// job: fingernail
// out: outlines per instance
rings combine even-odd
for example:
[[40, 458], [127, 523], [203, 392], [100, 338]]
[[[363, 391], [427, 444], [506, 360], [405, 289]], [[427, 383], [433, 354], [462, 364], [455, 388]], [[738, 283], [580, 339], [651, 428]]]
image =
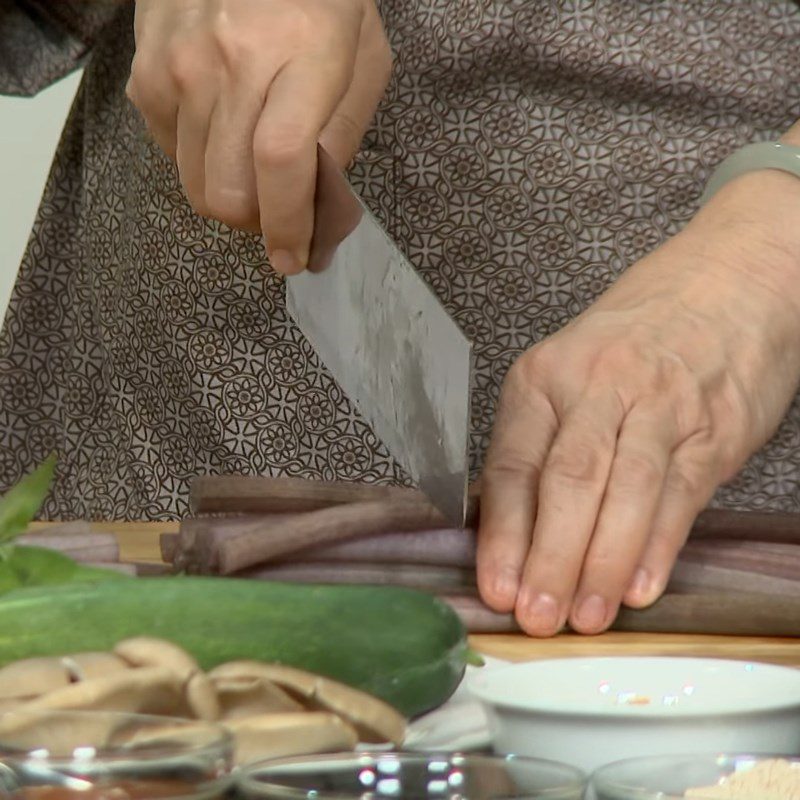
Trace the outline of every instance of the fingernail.
[[509, 601], [513, 601], [516, 597], [519, 586], [519, 579], [517, 571], [511, 568], [507, 567], [500, 570], [494, 580], [493, 587], [493, 591], [497, 599]]
[[607, 614], [607, 605], [605, 601], [601, 596], [594, 594], [582, 601], [577, 610], [575, 617], [575, 621], [582, 629], [593, 630], [598, 630], [604, 627]]
[[301, 266], [297, 258], [290, 252], [286, 250], [275, 250], [270, 253], [269, 258], [272, 268], [277, 272], [284, 274], [294, 274], [300, 271]]
[[521, 599], [520, 605], [525, 624], [525, 628], [530, 632], [548, 635], [556, 632], [560, 622], [560, 615], [557, 601], [552, 595], [544, 593], [532, 594], [525, 593]]
[[633, 599], [640, 600], [646, 599], [649, 593], [652, 583], [650, 574], [645, 568], [638, 568], [634, 576], [627, 594]]

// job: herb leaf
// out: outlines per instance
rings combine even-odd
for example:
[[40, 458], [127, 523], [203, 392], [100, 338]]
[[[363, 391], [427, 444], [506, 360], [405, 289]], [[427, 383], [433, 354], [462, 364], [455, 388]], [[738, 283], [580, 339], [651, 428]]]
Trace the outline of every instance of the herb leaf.
[[55, 454], [51, 454], [37, 469], [24, 477], [0, 499], [0, 545], [12, 542], [16, 536], [23, 532], [34, 517], [48, 494], [56, 465], [57, 459]]

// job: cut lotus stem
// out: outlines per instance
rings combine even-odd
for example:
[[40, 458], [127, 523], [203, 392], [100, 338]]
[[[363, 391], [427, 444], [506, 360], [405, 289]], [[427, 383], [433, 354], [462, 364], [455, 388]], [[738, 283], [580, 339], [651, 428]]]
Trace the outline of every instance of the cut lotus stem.
[[427, 502], [425, 496], [417, 490], [399, 487], [342, 482], [313, 481], [301, 478], [285, 477], [265, 477], [234, 475], [202, 475], [193, 480], [190, 493], [190, 505], [194, 513], [294, 513], [312, 511], [331, 506], [365, 501], [398, 500], [409, 502]]
[[[647, 609], [621, 608], [611, 630], [656, 633], [698, 633], [714, 635], [773, 636], [800, 637], [800, 628], [796, 622], [800, 617], [800, 598], [758, 594], [717, 592], [705, 594], [666, 594]], [[521, 630], [513, 615], [493, 612], [477, 598], [442, 596], [443, 600], [455, 610], [470, 633], [507, 633]]]
[[92, 532], [88, 528], [80, 532], [70, 533], [60, 533], [52, 528], [48, 528], [46, 532], [25, 534], [16, 540], [21, 545], [42, 547], [60, 552], [76, 561], [84, 563], [88, 562], [111, 563], [119, 561], [120, 551], [116, 536], [112, 533]]
[[220, 574], [228, 574], [308, 548], [391, 530], [402, 531], [439, 528], [444, 527], [444, 521], [440, 512], [430, 504], [413, 504], [398, 502], [370, 502], [341, 505], [297, 515], [282, 524], [266, 530], [260, 523], [234, 537], [221, 542], [217, 552], [199, 553], [199, 562], [204, 569], [213, 569], [218, 556]]
[[414, 532], [388, 532], [321, 547], [288, 556], [285, 563], [300, 561], [418, 565], [473, 568], [476, 557], [476, 532], [470, 529], [437, 529]]
[[[748, 570], [720, 567], [708, 562], [698, 563], [681, 558], [675, 565], [668, 586], [668, 591], [681, 594], [694, 593], [730, 593], [745, 592], [779, 596], [800, 598], [800, 576], [796, 579], [787, 579]], [[800, 630], [800, 620], [797, 626]]]
[[325, 563], [296, 561], [298, 562], [272, 564], [253, 568], [236, 574], [241, 577], [264, 580], [300, 583], [391, 585], [428, 591], [434, 593], [445, 591], [460, 591], [467, 592], [475, 588], [475, 572], [473, 568], [409, 564]]

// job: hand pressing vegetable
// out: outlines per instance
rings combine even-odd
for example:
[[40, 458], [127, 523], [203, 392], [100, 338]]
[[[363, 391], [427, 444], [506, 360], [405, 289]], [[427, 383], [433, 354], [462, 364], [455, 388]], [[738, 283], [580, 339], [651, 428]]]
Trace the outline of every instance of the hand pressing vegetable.
[[636, 608], [652, 604], [664, 590], [671, 570], [696, 516], [723, 482], [730, 480], [775, 431], [797, 390], [800, 373], [800, 239], [796, 222], [800, 213], [800, 181], [792, 176], [764, 169], [727, 184], [682, 232], [632, 267], [590, 308], [557, 333], [523, 354], [506, 377], [483, 473], [478, 555], [479, 586], [486, 602], [498, 612], [514, 612], [521, 628], [531, 635], [551, 636], [567, 621], [580, 633], [598, 633], [612, 624], [622, 603]]

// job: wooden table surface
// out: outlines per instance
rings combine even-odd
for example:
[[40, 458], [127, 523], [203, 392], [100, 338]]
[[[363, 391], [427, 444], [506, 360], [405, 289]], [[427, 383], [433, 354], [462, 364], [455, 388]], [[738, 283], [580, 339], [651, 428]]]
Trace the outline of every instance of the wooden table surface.
[[[520, 661], [567, 656], [608, 655], [685, 655], [753, 660], [800, 666], [800, 639], [785, 638], [633, 633], [610, 632], [597, 636], [589, 637], [572, 634], [563, 634], [551, 639], [541, 640], [513, 634], [491, 635], [477, 635], [470, 638], [474, 648], [483, 653], [505, 659]], [[93, 525], [96, 529], [115, 533], [119, 541], [122, 560], [142, 562], [161, 562], [158, 537], [162, 532], [177, 532], [178, 522], [103, 522]], [[37, 523], [31, 528], [45, 528], [48, 523]]]

